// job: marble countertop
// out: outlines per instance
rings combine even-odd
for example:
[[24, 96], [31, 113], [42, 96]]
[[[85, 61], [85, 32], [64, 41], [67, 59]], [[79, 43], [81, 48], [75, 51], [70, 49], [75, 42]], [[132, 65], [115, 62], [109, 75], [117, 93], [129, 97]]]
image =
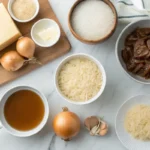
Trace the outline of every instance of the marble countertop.
[[[73, 37], [68, 28], [67, 21], [67, 15], [71, 6], [76, 0], [50, 0], [50, 2], [64, 29], [71, 43], [72, 48], [71, 52], [46, 65], [39, 69], [4, 86], [0, 87], [0, 97], [10, 88], [14, 86], [21, 85], [28, 85], [36, 88], [43, 92], [47, 98], [49, 103], [50, 111], [50, 116], [48, 122], [41, 132], [31, 137], [25, 138], [21, 138], [15, 137], [9, 134], [3, 129], [0, 130], [0, 150], [125, 150], [124, 146], [120, 142], [117, 137], [115, 131], [115, 118], [117, 111], [122, 103], [129, 98], [136, 95], [141, 94], [148, 94], [150, 90], [150, 86], [144, 85], [137, 83], [128, 77], [123, 71], [116, 60], [115, 53], [115, 43], [118, 36], [121, 31], [125, 25], [119, 24], [116, 31], [112, 37], [104, 43], [95, 45], [87, 45], [80, 42]], [[53, 82], [54, 74], [56, 67], [63, 58], [71, 54], [80, 52], [87, 53], [95, 57], [103, 64], [106, 71], [107, 77], [107, 82], [105, 90], [101, 97], [95, 102], [87, 105], [82, 106], [78, 106], [70, 104], [59, 97], [55, 90]], [[79, 135], [69, 142], [65, 142], [58, 137], [53, 133], [51, 124], [52, 122], [52, 118], [59, 112], [63, 106], [67, 106], [71, 110], [79, 115], [82, 121], [86, 117], [92, 115], [104, 116], [104, 119], [108, 122], [110, 130], [106, 137], [96, 137], [90, 136], [82, 124], [82, 129]]]

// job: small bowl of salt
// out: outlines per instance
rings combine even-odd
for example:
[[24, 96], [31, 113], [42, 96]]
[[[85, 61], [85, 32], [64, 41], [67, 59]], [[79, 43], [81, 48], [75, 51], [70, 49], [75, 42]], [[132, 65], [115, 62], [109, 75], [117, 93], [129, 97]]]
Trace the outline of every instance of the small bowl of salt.
[[82, 0], [75, 2], [75, 3], [72, 7], [69, 13], [68, 19], [68, 23], [70, 30], [75, 37], [79, 40], [84, 43], [91, 44], [95, 44], [103, 41], [109, 38], [114, 32], [116, 28], [117, 24], [117, 15], [116, 10], [113, 4], [108, 0], [100, 1], [102, 0]]

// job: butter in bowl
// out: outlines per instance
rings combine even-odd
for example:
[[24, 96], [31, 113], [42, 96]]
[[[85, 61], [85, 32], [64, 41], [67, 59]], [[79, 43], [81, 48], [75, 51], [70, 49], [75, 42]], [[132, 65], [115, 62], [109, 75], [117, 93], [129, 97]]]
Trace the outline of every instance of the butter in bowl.
[[55, 20], [44, 18], [46, 19], [42, 19], [36, 22], [32, 27], [31, 32], [31, 36], [35, 43], [40, 46], [43, 47], [50, 47], [56, 44], [58, 41], [60, 37], [61, 33], [59, 25], [54, 21]]

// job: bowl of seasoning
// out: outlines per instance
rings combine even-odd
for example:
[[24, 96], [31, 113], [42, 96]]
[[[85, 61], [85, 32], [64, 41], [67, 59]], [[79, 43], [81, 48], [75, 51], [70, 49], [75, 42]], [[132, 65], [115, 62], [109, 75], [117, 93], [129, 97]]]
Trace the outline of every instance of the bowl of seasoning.
[[136, 21], [128, 25], [123, 29], [118, 38], [116, 44], [116, 56], [119, 63], [127, 75], [136, 81], [145, 84], [150, 84], [150, 19], [141, 19], [143, 20]]
[[75, 3], [72, 7], [69, 13], [68, 20], [68, 24], [71, 32], [74, 36], [75, 37], [82, 42], [89, 44], [93, 44], [101, 42], [107, 39], [112, 35], [116, 28], [117, 22], [117, 15], [116, 10], [113, 4], [108, 0], [100, 1], [102, 0], [82, 0], [75, 2]]
[[79, 54], [74, 54], [68, 57], [61, 61], [61, 62], [56, 70], [55, 77], [55, 86], [58, 93], [62, 98], [70, 103], [78, 105], [82, 105], [91, 103], [98, 99], [103, 92], [105, 88], [106, 82], [106, 74], [104, 69], [101, 63], [96, 59], [88, 54], [78, 53]]
[[32, 20], [36, 17], [39, 12], [40, 7], [39, 4], [38, 0], [9, 0], [8, 5], [8, 9], [9, 13], [11, 16], [15, 21], [23, 23], [28, 22]]

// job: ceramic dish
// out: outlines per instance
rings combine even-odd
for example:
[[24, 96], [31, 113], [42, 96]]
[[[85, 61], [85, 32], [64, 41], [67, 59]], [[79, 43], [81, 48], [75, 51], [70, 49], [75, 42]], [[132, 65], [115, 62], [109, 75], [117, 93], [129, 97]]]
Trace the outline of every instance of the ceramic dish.
[[[56, 44], [60, 38], [61, 33], [59, 25], [53, 20], [52, 19], [48, 19], [44, 18], [46, 19], [42, 19], [36, 22], [32, 27], [31, 32], [31, 36], [35, 43], [40, 46], [43, 47], [50, 47]], [[52, 41], [52, 40], [43, 41], [37, 34], [40, 30], [49, 28], [50, 27], [55, 27], [57, 31], [57, 35], [56, 39]]]
[[129, 132], [128, 134], [124, 127], [124, 122], [125, 116], [129, 109], [134, 106], [138, 104], [143, 104], [150, 105], [150, 95], [138, 95], [140, 96], [136, 96], [131, 98], [127, 101], [123, 103], [123, 104], [120, 108], [117, 114], [116, 119], [115, 127], [116, 129], [116, 133], [119, 139], [124, 146], [129, 150], [149, 150], [150, 146], [150, 142], [148, 142], [137, 140], [130, 136]]
[[[10, 89], [5, 93], [0, 102], [0, 121], [5, 130], [11, 134], [15, 136], [22, 137], [28, 137], [37, 133], [44, 127], [48, 119], [49, 113], [49, 108], [47, 100], [45, 96], [39, 91], [38, 90], [28, 86], [17, 86], [19, 87], [15, 87]], [[21, 90], [27, 90], [32, 91], [37, 94], [37, 95], [41, 97], [41, 99], [43, 102], [45, 110], [44, 116], [40, 124], [36, 127], [30, 130], [26, 131], [21, 131], [17, 130], [9, 125], [6, 120], [4, 114], [4, 107], [7, 100], [9, 96], [18, 91], [20, 91]], [[27, 109], [28, 111], [28, 108]]]
[[[80, 53], [78, 54], [74, 54], [70, 56], [69, 56], [63, 60], [61, 62], [58, 66], [56, 70], [55, 77], [55, 86], [58, 93], [62, 98], [70, 103], [78, 105], [90, 104], [89, 103], [93, 102], [98, 99], [103, 92], [106, 84], [106, 74], [104, 69], [102, 65], [98, 60], [91, 56], [87, 54], [84, 54]], [[99, 91], [94, 97], [87, 101], [83, 102], [78, 102], [72, 101], [65, 97], [60, 90], [58, 84], [58, 75], [61, 68], [65, 63], [74, 58], [86, 58], [96, 63], [102, 73], [102, 76], [103, 80], [102, 85]]]
[[13, 13], [11, 8], [14, 1], [15, 0], [9, 0], [8, 3], [8, 9], [9, 13], [11, 16], [15, 21], [23, 23], [28, 22], [32, 20], [36, 17], [39, 12], [40, 7], [39, 4], [38, 0], [34, 0], [34, 2], [36, 6], [36, 11], [32, 18], [31, 18], [27, 20], [21, 20], [15, 17]]
[[117, 24], [117, 13], [115, 8], [113, 4], [108, 0], [103, 0], [103, 2], [105, 2], [112, 10], [114, 14], [115, 18], [115, 22], [113, 27], [110, 33], [103, 38], [96, 40], [88, 40], [84, 39], [75, 32], [72, 26], [71, 20], [72, 14], [74, 10], [78, 5], [79, 4], [81, 4], [79, 3], [85, 0], [79, 0], [75, 2], [71, 9], [69, 13], [68, 20], [68, 25], [71, 32], [74, 36], [76, 38], [80, 41], [84, 43], [90, 44], [94, 44], [99, 43], [106, 40], [107, 39], [113, 34], [116, 28]]
[[119, 63], [123, 69], [126, 74], [134, 80], [141, 83], [146, 84], [150, 84], [150, 79], [145, 79], [137, 75], [135, 75], [127, 71], [126, 66], [122, 58], [121, 52], [124, 47], [124, 43], [127, 36], [134, 30], [138, 27], [150, 27], [150, 19], [144, 19], [142, 20], [136, 21], [127, 25], [122, 31], [119, 36], [116, 43], [116, 56]]

